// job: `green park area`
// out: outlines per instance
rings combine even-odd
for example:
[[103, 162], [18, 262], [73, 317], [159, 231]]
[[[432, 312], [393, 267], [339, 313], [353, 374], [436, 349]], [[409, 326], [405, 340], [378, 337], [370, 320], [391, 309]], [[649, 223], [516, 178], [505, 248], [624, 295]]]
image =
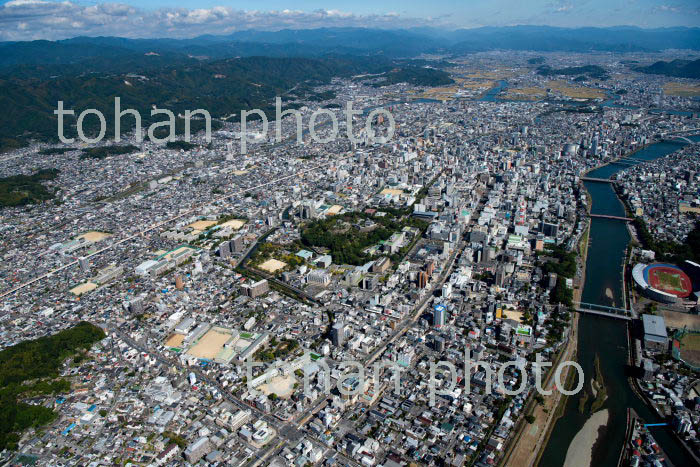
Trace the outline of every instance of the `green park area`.
[[[382, 211], [383, 215], [379, 215], [362, 212], [351, 212], [314, 221], [305, 226], [302, 231], [301, 240], [304, 246], [314, 248], [320, 247], [328, 250], [335, 264], [361, 265], [372, 259], [372, 255], [365, 251], [370, 247], [387, 240], [395, 233], [400, 231], [405, 227], [412, 227], [424, 231], [427, 227], [427, 222], [412, 217], [401, 210], [388, 209]], [[389, 258], [394, 262], [407, 252], [401, 251]]]

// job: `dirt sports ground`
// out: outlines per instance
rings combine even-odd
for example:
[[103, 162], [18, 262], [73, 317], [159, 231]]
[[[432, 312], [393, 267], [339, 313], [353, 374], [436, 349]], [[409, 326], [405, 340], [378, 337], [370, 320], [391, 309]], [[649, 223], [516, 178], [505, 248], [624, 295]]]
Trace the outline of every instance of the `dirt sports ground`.
[[222, 349], [227, 340], [231, 337], [231, 333], [225, 330], [218, 328], [213, 328], [208, 331], [196, 344], [189, 349], [187, 353], [198, 358], [213, 360]]

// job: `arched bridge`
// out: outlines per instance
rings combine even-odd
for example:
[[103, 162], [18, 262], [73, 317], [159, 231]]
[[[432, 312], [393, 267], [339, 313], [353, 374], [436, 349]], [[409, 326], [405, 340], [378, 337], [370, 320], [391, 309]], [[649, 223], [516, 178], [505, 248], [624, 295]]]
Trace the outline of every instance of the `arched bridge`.
[[679, 135], [670, 135], [663, 138], [664, 143], [665, 142], [682, 142], [688, 144], [695, 144], [695, 142], [691, 140], [686, 137]]

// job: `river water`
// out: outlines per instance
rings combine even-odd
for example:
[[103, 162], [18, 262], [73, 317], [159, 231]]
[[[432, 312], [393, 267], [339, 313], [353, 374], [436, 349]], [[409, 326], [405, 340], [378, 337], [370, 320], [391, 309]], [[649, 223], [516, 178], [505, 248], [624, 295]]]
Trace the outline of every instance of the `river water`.
[[[603, 428], [594, 449], [592, 466], [616, 466], [624, 442], [627, 408], [632, 407], [648, 423], [662, 422], [631, 389], [627, 377], [627, 322], [585, 314], [579, 316], [579, 330], [577, 359], [584, 372], [585, 378], [584, 388], [590, 386], [594, 370], [594, 357], [598, 354], [608, 397], [604, 406], [609, 412], [609, 421], [607, 427]], [[581, 301], [609, 306], [622, 306], [622, 266], [630, 236], [625, 223], [618, 220], [599, 218], [593, 218], [591, 223], [590, 242], [586, 266], [586, 277]], [[588, 410], [581, 414], [577, 408], [582, 392], [577, 395], [568, 398], [563, 416], [557, 421], [539, 464], [540, 467], [561, 466], [564, 462], [570, 443], [589, 417]], [[592, 213], [624, 216], [624, 207], [609, 183], [585, 182], [586, 188], [592, 198]], [[692, 465], [681, 445], [668, 428], [653, 428], [652, 434], [676, 466]], [[647, 161], [665, 156], [681, 148], [680, 144], [659, 142], [651, 145], [633, 154], [630, 158], [642, 161]], [[590, 172], [588, 176], [598, 178], [607, 178], [630, 165], [611, 164]], [[591, 403], [592, 395], [587, 405]]]

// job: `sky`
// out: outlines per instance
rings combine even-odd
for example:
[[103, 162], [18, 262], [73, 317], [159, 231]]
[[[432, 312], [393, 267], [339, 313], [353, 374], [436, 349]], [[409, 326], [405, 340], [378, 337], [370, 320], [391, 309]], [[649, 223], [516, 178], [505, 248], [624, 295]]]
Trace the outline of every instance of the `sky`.
[[546, 25], [565, 27], [632, 25], [647, 28], [683, 26], [700, 27], [700, 0], [342, 0], [263, 0], [251, 1], [229, 0], [122, 0], [118, 2], [106, 2], [90, 0], [0, 0], [0, 40], [62, 39], [78, 36], [115, 36], [136, 38], [163, 37], [185, 38], [206, 34], [222, 35], [245, 29], [269, 30], [329, 27], [364, 27], [390, 29], [428, 27], [456, 29], [487, 26]]

